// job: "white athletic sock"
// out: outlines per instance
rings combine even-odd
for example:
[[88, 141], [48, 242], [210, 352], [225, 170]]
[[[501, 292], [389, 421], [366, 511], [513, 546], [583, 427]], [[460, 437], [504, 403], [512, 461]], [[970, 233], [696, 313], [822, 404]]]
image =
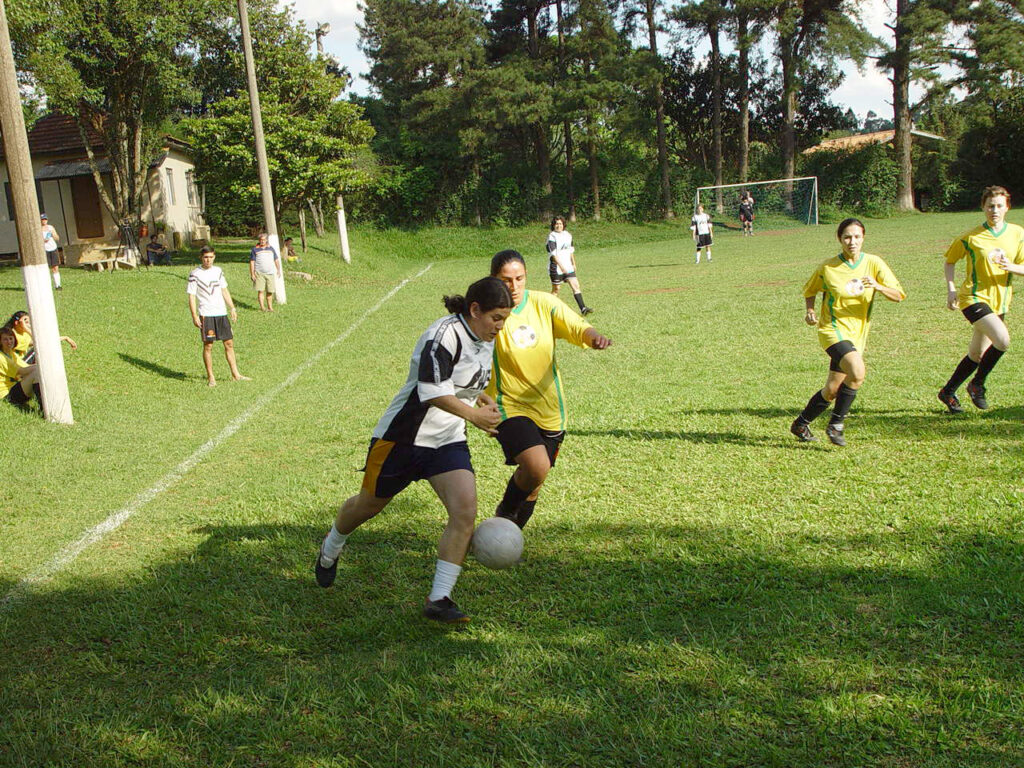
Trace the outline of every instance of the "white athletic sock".
[[449, 598], [463, 567], [447, 561], [439, 559], [436, 562], [435, 574], [431, 591], [427, 599], [432, 602], [439, 600], [445, 597]]
[[332, 523], [332, 525], [329, 532], [325, 538], [321, 548], [321, 555], [320, 562], [323, 567], [330, 567], [339, 556], [344, 546], [348, 536], [339, 533]]
[[698, 251], [696, 255], [695, 262], [695, 263], [699, 264], [700, 262], [700, 252]]
[[52, 273], [53, 280], [55, 288], [61, 288], [61, 278], [59, 272], [55, 273]]

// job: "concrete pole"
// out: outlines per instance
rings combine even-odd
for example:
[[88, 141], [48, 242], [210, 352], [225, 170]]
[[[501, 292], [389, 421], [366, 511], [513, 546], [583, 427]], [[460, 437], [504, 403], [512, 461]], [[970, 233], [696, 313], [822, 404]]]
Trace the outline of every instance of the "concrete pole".
[[33, 339], [36, 350], [45, 415], [50, 422], [73, 424], [72, 410], [49, 271], [40, 230], [40, 214], [35, 192], [34, 176], [13, 56], [4, 0], [0, 0], [0, 126], [9, 175], [28, 311], [31, 319]]
[[351, 263], [351, 258], [347, 230], [346, 219], [342, 195], [338, 194], [336, 198], [338, 228], [341, 253], [342, 257], [346, 263]]
[[[259, 178], [265, 223], [269, 243], [281, 257], [281, 252], [264, 138], [262, 119], [248, 18], [246, 0], [238, 0], [238, 5], [244, 52]], [[283, 277], [283, 259], [281, 260], [282, 276], [277, 277], [275, 283], [275, 297], [278, 303], [282, 304], [286, 303], [286, 295]]]

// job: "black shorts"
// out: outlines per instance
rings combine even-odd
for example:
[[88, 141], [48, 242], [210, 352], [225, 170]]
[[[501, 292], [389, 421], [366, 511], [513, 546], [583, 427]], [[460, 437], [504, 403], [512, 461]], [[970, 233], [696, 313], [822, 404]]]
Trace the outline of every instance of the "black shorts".
[[362, 488], [378, 498], [392, 498], [413, 482], [463, 468], [473, 473], [468, 443], [463, 441], [442, 446], [438, 448], [429, 448], [373, 438], [370, 443], [365, 466]]
[[13, 385], [5, 397], [6, 401], [14, 405], [19, 407], [23, 406], [29, 402], [31, 397], [24, 392], [20, 382]]
[[201, 338], [204, 343], [211, 343], [218, 340], [225, 341], [233, 339], [232, 331], [230, 322], [228, 316], [201, 317], [202, 325]]
[[829, 369], [830, 371], [841, 372], [840, 361], [845, 355], [852, 351], [857, 351], [855, 346], [850, 340], [844, 340], [831, 345], [825, 350], [831, 359]]
[[48, 265], [51, 268], [59, 266], [60, 262], [60, 254], [58, 249], [51, 251], [45, 251]]
[[[983, 302], [979, 302], [970, 305], [962, 310], [962, 314], [972, 325], [977, 321], [986, 316], [994, 313], [990, 306]], [[1005, 315], [1000, 314], [999, 318], [1004, 321]]]
[[549, 260], [549, 276], [552, 285], [561, 285], [567, 278], [576, 276], [575, 272], [564, 273], [560, 271], [560, 269], [554, 259]]
[[515, 465], [517, 456], [525, 450], [538, 445], [543, 445], [547, 452], [550, 463], [554, 467], [565, 433], [564, 431], [552, 431], [540, 429], [530, 418], [523, 416], [515, 416], [500, 423], [497, 429], [498, 433], [497, 439], [503, 450], [507, 465]]
[[739, 214], [739, 220], [742, 222], [754, 222], [754, 214], [741, 211]]
[[696, 246], [698, 249], [704, 247], [710, 247], [712, 244], [712, 234], [698, 234], [697, 237]]

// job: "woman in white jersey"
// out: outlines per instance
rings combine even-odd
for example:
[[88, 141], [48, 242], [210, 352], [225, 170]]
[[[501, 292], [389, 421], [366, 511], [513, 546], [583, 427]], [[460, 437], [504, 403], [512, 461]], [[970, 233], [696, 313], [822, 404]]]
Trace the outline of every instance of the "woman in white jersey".
[[705, 213], [703, 205], [698, 205], [697, 210], [692, 218], [690, 227], [696, 250], [695, 263], [700, 264], [701, 248], [705, 250], [706, 259], [709, 264], [712, 260], [711, 248], [713, 243], [713, 224], [710, 215]]
[[364, 478], [359, 493], [344, 501], [315, 561], [316, 580], [321, 587], [330, 587], [335, 580], [338, 559], [349, 535], [363, 523], [378, 515], [393, 498], [415, 480], [427, 479], [446, 508], [449, 519], [440, 539], [433, 584], [423, 610], [424, 617], [441, 622], [460, 623], [470, 620], [450, 598], [473, 534], [477, 507], [476, 486], [465, 429], [466, 420], [487, 434], [494, 436], [501, 417], [493, 399], [482, 393], [490, 380], [494, 340], [514, 305], [510, 292], [500, 280], [488, 277], [471, 284], [465, 296], [446, 296], [443, 301], [450, 314], [435, 321], [419, 338], [412, 354], [407, 380], [375, 427], [364, 468]]
[[551, 282], [551, 295], [558, 295], [562, 282], [568, 282], [573, 291], [576, 302], [582, 315], [588, 315], [594, 311], [584, 303], [578, 277], [576, 273], [575, 251], [572, 236], [565, 228], [565, 219], [561, 216], [555, 216], [551, 223], [551, 230], [547, 240], [546, 247], [549, 257], [549, 275]]

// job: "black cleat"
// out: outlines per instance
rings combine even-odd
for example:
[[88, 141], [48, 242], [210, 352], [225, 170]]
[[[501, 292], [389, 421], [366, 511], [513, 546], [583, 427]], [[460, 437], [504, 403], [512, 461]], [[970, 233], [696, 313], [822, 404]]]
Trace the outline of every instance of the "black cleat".
[[974, 405], [979, 409], [984, 410], [988, 408], [985, 386], [977, 383], [971, 382], [966, 385], [966, 391]]
[[585, 306], [581, 311], [581, 315], [584, 316], [594, 313], [594, 309]]
[[461, 611], [455, 603], [448, 596], [435, 601], [426, 601], [423, 611], [423, 617], [443, 623], [466, 623], [470, 621], [470, 617]]
[[316, 556], [315, 569], [316, 580], [319, 586], [326, 588], [330, 587], [335, 582], [338, 561], [337, 557], [329, 567], [323, 566], [321, 560], [322, 548]]
[[958, 414], [963, 413], [964, 409], [955, 394], [949, 393], [943, 388], [938, 393], [938, 398], [947, 408], [951, 414]]
[[808, 425], [804, 423], [798, 418], [791, 424], [790, 431], [794, 435], [802, 442], [807, 442], [816, 441], [816, 439], [810, 430]]
[[829, 423], [826, 428], [826, 434], [829, 439], [834, 445], [842, 447], [846, 446], [846, 441], [844, 435], [844, 426], [840, 424], [833, 424]]

